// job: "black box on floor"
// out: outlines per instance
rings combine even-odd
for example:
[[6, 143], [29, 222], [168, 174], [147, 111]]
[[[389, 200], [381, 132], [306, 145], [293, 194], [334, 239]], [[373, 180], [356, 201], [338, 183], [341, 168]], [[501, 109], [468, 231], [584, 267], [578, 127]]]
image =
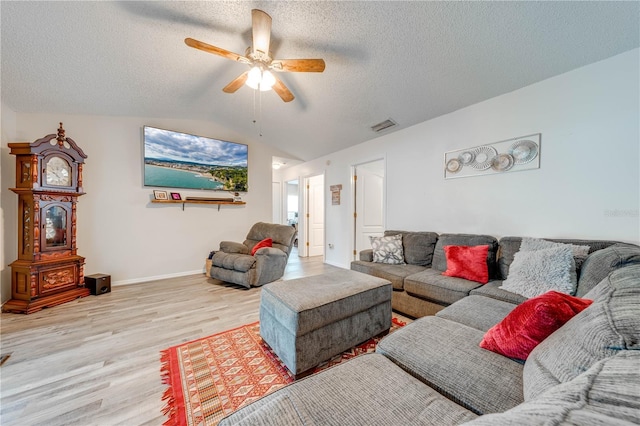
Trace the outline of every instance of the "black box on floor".
[[104, 274], [94, 274], [84, 277], [85, 283], [85, 287], [87, 287], [92, 295], [98, 295], [108, 293], [111, 291], [111, 279], [110, 275]]

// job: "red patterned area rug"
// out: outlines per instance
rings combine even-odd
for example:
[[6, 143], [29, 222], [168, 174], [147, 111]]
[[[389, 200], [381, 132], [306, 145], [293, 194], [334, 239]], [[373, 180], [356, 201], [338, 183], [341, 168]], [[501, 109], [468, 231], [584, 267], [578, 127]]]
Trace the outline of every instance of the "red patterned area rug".
[[[261, 338], [259, 332], [259, 323], [257, 322], [228, 331], [172, 347], [161, 352], [161, 370], [163, 383], [169, 386], [162, 397], [166, 404], [163, 413], [169, 417], [164, 426], [205, 426], [216, 425], [224, 416], [253, 401], [294, 381], [294, 377]], [[373, 352], [380, 338], [376, 337], [337, 356], [315, 368], [314, 373], [345, 361], [361, 354]], [[391, 332], [406, 324], [393, 317]]]

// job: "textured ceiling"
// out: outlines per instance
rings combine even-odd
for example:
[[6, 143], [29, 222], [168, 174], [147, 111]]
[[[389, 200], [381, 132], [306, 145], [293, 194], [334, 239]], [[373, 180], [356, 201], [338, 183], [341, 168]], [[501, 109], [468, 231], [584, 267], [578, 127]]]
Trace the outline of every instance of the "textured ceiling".
[[[184, 118], [214, 121], [253, 140], [260, 139], [299, 159], [308, 160], [376, 137], [369, 126], [392, 117], [401, 129], [639, 46], [640, 2], [216, 2], [1, 2], [1, 65], [2, 101], [18, 112], [34, 112]], [[278, 74], [297, 98], [286, 105], [272, 92], [262, 93], [262, 138], [254, 124], [254, 92], [245, 86], [233, 95], [223, 93], [221, 88], [247, 69], [245, 65], [187, 47], [183, 40], [188, 36], [241, 54], [251, 44], [251, 8], [260, 8], [273, 16], [272, 50], [276, 58], [322, 58], [327, 62], [325, 73]]]

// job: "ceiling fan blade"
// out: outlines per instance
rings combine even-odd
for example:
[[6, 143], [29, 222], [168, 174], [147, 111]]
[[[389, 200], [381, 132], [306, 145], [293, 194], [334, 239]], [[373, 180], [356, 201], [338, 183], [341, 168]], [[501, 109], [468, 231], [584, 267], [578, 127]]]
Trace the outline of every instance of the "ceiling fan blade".
[[223, 88], [224, 93], [233, 93], [237, 91], [246, 81], [248, 77], [248, 71], [246, 71], [239, 76], [228, 84], [228, 85]]
[[276, 81], [273, 87], [272, 88], [281, 98], [284, 102], [289, 102], [293, 100], [294, 96], [290, 91], [284, 84], [280, 79], [274, 76]]
[[221, 56], [232, 60], [241, 62], [246, 63], [251, 63], [248, 59], [242, 56], [237, 54], [215, 46], [210, 45], [206, 43], [190, 38], [186, 38], [185, 43], [189, 46], [203, 51]]
[[271, 68], [277, 71], [298, 72], [323, 72], [325, 69], [325, 63], [323, 59], [276, 59], [271, 64]]
[[261, 10], [257, 9], [252, 9], [252, 21], [253, 43], [253, 53], [259, 51], [267, 55], [269, 54], [269, 50], [271, 31], [272, 18], [268, 14]]

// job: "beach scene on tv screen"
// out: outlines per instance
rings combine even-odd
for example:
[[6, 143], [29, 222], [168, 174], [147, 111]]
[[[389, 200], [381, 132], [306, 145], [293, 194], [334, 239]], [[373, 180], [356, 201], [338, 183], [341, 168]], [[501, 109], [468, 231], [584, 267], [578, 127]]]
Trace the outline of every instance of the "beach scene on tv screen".
[[241, 144], [145, 126], [144, 131], [144, 185], [148, 186], [247, 192], [248, 161], [248, 146]]

